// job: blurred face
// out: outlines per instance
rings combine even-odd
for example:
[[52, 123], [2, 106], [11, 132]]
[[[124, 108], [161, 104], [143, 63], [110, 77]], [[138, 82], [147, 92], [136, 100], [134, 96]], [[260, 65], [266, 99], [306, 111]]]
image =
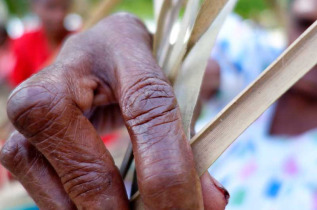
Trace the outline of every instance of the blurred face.
[[290, 33], [289, 36], [291, 42], [295, 41], [305, 30], [317, 20], [317, 0], [294, 0], [294, 2], [291, 7]]
[[[291, 7], [290, 25], [289, 32], [289, 40], [291, 44], [294, 41], [311, 25], [317, 20], [317, 0], [292, 0], [294, 1]], [[317, 99], [317, 65], [294, 87], [294, 88]]]
[[34, 12], [38, 15], [41, 20], [45, 30], [53, 35], [57, 35], [62, 32], [65, 31], [64, 26], [64, 19], [68, 13], [71, 6], [71, 0], [35, 0], [33, 4], [33, 8]]
[[8, 37], [7, 38], [7, 34], [4, 27], [0, 26], [0, 47], [5, 43]]

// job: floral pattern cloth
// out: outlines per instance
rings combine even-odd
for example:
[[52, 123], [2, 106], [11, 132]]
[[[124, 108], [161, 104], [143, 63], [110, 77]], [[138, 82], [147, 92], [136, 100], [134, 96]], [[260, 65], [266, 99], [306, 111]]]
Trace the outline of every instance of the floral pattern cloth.
[[[280, 136], [269, 136], [269, 130], [274, 110], [274, 105], [266, 112], [241, 135], [215, 163], [208, 171], [227, 188], [231, 195], [227, 210], [233, 210], [306, 210], [317, 209], [317, 130], [312, 130], [296, 137]], [[200, 130], [208, 122], [236, 95], [260, 74], [282, 51], [282, 46], [269, 45], [269, 33], [258, 27], [254, 27], [250, 22], [243, 21], [239, 17], [232, 15], [224, 26], [212, 56], [219, 62], [222, 70], [222, 83], [218, 95], [203, 107], [202, 115], [196, 126], [196, 131]]]

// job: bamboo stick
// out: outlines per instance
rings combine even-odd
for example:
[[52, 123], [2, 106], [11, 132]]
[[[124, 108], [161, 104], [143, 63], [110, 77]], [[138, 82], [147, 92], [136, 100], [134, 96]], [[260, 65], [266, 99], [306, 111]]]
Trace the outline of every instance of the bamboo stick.
[[201, 37], [209, 28], [213, 21], [214, 21], [221, 10], [225, 5], [228, 1], [229, 0], [205, 0], [202, 5], [199, 13], [195, 23], [193, 31], [189, 40], [188, 47], [188, 51], [196, 44]]
[[261, 74], [259, 78], [235, 99], [217, 116], [215, 120], [211, 123], [202, 131], [191, 140], [192, 149], [195, 157], [196, 167], [199, 174], [201, 176], [234, 141], [249, 126], [267, 109], [282, 95], [317, 64], [317, 21], [299, 38], [270, 66]]
[[[211, 123], [191, 140], [191, 146], [194, 154], [197, 171], [201, 176], [231, 144], [249, 126], [268, 108], [282, 95], [317, 64], [317, 21], [300, 37], [270, 66], [261, 74], [257, 80], [253, 83], [235, 99], [217, 116], [215, 120]], [[131, 198], [131, 208], [140, 210], [145, 208], [138, 192]]]
[[[164, 1], [160, 8], [162, 8], [159, 14], [159, 17], [157, 21], [157, 29], [155, 35], [154, 33], [153, 51], [154, 56], [156, 57], [158, 53], [158, 51], [164, 39], [165, 33], [170, 31], [172, 29], [168, 29], [167, 26], [167, 21], [168, 15], [170, 12], [170, 7], [172, 6], [172, 2], [170, 1]], [[172, 27], [171, 25], [170, 27]]]
[[161, 10], [164, 0], [153, 0], [154, 14], [155, 20], [157, 23], [160, 15]]
[[237, 0], [231, 0], [222, 8], [218, 7], [217, 11], [221, 9], [221, 11], [215, 20], [211, 21], [212, 23], [207, 30], [201, 37], [188, 53], [181, 65], [181, 68], [176, 77], [174, 83], [174, 90], [180, 109], [182, 117], [184, 131], [188, 139], [190, 139], [190, 129], [192, 122], [194, 111], [199, 97], [200, 89], [209, 58], [213, 47], [216, 42], [216, 39], [221, 28], [227, 17], [233, 9], [235, 5]]
[[172, 1], [170, 0], [166, 0], [162, 6], [162, 8], [160, 16], [158, 22], [157, 31], [154, 37], [154, 45], [153, 49], [154, 55], [157, 59], [158, 64], [162, 67], [168, 57], [169, 53], [172, 48], [171, 44], [170, 43], [170, 38], [172, 31], [173, 28], [178, 18], [179, 14], [179, 12], [183, 3], [183, 0], [176, 0]]
[[181, 64], [184, 56], [186, 53], [188, 40], [186, 36], [191, 34], [192, 31], [195, 23], [196, 18], [198, 14], [200, 5], [200, 1], [198, 0], [188, 0], [186, 7], [185, 13], [181, 24], [176, 43], [173, 47], [169, 57], [168, 57], [163, 69], [167, 74], [172, 83], [177, 74]]

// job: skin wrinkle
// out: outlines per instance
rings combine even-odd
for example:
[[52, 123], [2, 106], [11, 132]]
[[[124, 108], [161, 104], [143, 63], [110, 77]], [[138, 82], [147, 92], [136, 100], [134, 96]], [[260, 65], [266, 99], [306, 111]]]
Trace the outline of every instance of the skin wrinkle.
[[[62, 140], [63, 138], [64, 140], [65, 136], [70, 128], [70, 124], [66, 126], [68, 127], [64, 127], [59, 131], [51, 136], [47, 136], [46, 140], [42, 140], [41, 143], [37, 144], [38, 147], [43, 151], [47, 150], [46, 151], [51, 153], [54, 154], [57, 149], [63, 143]], [[50, 143], [51, 139], [54, 139], [54, 137], [59, 135], [60, 133], [64, 133], [64, 137], [60, 138], [55, 138], [57, 139], [51, 142], [53, 143]], [[41, 148], [41, 144], [44, 144], [43, 148], [42, 146]]]
[[[142, 136], [140, 135], [144, 135], [144, 137], [142, 138], [148, 137], [152, 139], [155, 139], [161, 137], [159, 136], [166, 138], [166, 134], [172, 133], [173, 135], [173, 126], [178, 124], [178, 119], [170, 119], [163, 122], [159, 121], [160, 119], [161, 118], [165, 116], [161, 116], [161, 117], [155, 119], [159, 122], [156, 124], [152, 124], [145, 128], [144, 127], [136, 128], [135, 135]], [[163, 128], [165, 129], [165, 134], [162, 133]], [[143, 142], [140, 141], [139, 142], [142, 146]], [[153, 121], [152, 123], [154, 123]], [[164, 127], [162, 127], [163, 125]], [[147, 139], [146, 141], [148, 141]]]
[[[82, 192], [75, 193], [76, 195], [77, 194], [75, 197], [74, 195], [74, 199], [76, 199], [78, 197], [76, 196], [81, 194], [82, 195], [87, 194], [88, 191], [92, 192], [93, 194], [94, 190], [92, 189], [88, 189], [86, 190], [84, 190], [84, 194], [80, 193]], [[99, 181], [95, 179], [93, 180], [94, 182], [98, 181], [99, 183], [98, 184], [99, 187], [100, 183], [104, 183], [103, 184], [108, 182], [100, 182]], [[53, 123], [57, 120], [54, 120], [52, 124], [53, 125], [55, 124]], [[70, 192], [70, 195], [75, 194], [73, 193], [72, 192], [71, 194]], [[42, 131], [43, 132], [45, 133], [46, 132]], [[103, 181], [105, 181], [104, 178]], [[57, 136], [59, 135], [58, 133]]]
[[[13, 90], [13, 91], [9, 97], [8, 103], [9, 103], [11, 98], [13, 98], [16, 94], [24, 89], [28, 89], [32, 87], [34, 88], [39, 87], [44, 89], [48, 92], [51, 92], [53, 95], [53, 92], [52, 92], [48, 89], [47, 88], [42, 86], [43, 85], [35, 85], [23, 86], [24, 83], [17, 88], [18, 89]], [[43, 92], [45, 92], [44, 90]]]
[[[29, 109], [28, 112], [23, 113], [25, 114], [29, 114], [29, 112], [31, 112], [35, 110], [41, 110], [47, 106], [48, 105], [35, 105]], [[37, 124], [40, 122], [35, 121], [28, 126], [31, 127], [32, 127], [33, 124]], [[46, 119], [48, 118], [48, 116], [49, 112], [48, 112], [42, 117]], [[63, 113], [66, 108], [62, 111], [61, 115], [62, 113], [63, 115]], [[22, 114], [19, 118], [23, 117]], [[49, 121], [53, 120], [51, 119], [47, 120]], [[19, 121], [19, 119], [15, 120], [18, 121]], [[45, 128], [45, 125], [44, 126]]]
[[[80, 163], [74, 168], [69, 170], [60, 176], [61, 179], [63, 183], [66, 183], [72, 180], [73, 179], [75, 179], [81, 175], [76, 175], [76, 173], [80, 174], [81, 173], [87, 173], [87, 172], [92, 170], [92, 171], [96, 170], [97, 172], [100, 171], [100, 173], [104, 173], [104, 171], [101, 171], [99, 168], [99, 164], [97, 165], [95, 162], [96, 161], [86, 161], [88, 162], [74, 161]], [[95, 164], [98, 166], [93, 167], [91, 166], [94, 164]], [[83, 165], [85, 166], [82, 166]]]
[[30, 165], [25, 173], [25, 174], [22, 175], [21, 179], [23, 179], [28, 176], [30, 175], [28, 174], [31, 174], [33, 170], [33, 167], [37, 167], [36, 166], [38, 162], [38, 158], [35, 157], [31, 162], [29, 165]]
[[[148, 139], [141, 141], [143, 142], [138, 142], [138, 149], [140, 154], [147, 153], [147, 151], [156, 145], [161, 143], [167, 138], [164, 136], [156, 136], [155, 138], [151, 138], [150, 142]], [[153, 154], [152, 152], [151, 154]]]
[[[144, 152], [142, 151], [147, 150], [152, 149], [150, 148], [156, 145], [154, 144], [163, 143], [166, 139], [166, 133], [167, 135], [169, 134], [173, 135], [173, 130], [170, 128], [178, 122], [176, 121], [174, 121], [172, 125], [172, 123], [168, 124], [165, 124], [164, 127], [155, 127], [151, 126], [150, 128], [146, 128], [143, 130], [145, 131], [140, 134], [139, 132], [135, 132], [135, 136], [136, 135], [140, 136], [137, 143], [138, 143], [139, 152]], [[166, 132], [162, 132], [163, 128], [164, 128], [165, 129], [164, 131]], [[135, 130], [140, 130], [136, 128], [135, 128]], [[155, 130], [159, 130], [160, 131], [155, 131]], [[169, 144], [167, 145], [170, 145], [170, 141]]]
[[66, 185], [74, 180], [80, 179], [80, 178], [88, 175], [88, 176], [90, 175], [88, 171], [92, 169], [92, 167], [86, 167], [88, 166], [84, 167], [77, 168], [73, 170], [71, 171], [73, 172], [69, 172], [65, 175], [61, 177], [61, 179], [64, 185]]
[[[65, 112], [66, 112], [67, 108], [66, 106], [61, 113], [61, 115], [59, 115], [53, 120], [49, 120], [48, 124], [50, 124], [42, 130], [40, 130], [35, 134], [31, 135], [33, 136], [28, 136], [29, 139], [34, 140], [31, 142], [34, 142], [40, 149], [42, 144], [43, 145], [47, 144], [47, 141], [54, 139], [54, 136], [58, 136], [65, 128], [63, 125], [56, 122]], [[46, 132], [44, 131], [52, 130], [52, 128], [57, 126], [62, 129], [55, 129], [58, 130], [56, 134], [54, 131], [54, 134], [46, 134]], [[39, 134], [43, 134], [43, 137], [41, 138], [40, 139]], [[54, 143], [59, 141], [57, 140], [53, 142], [52, 142], [55, 146], [56, 144]], [[48, 135], [51, 138], [47, 138]], [[70, 126], [70, 124], [66, 125], [69, 126]], [[62, 138], [57, 138], [60, 139]], [[46, 147], [42, 148], [43, 149]]]
[[[153, 91], [147, 90], [149, 91], [144, 91], [148, 89], [147, 88], [151, 89], [153, 85], [153, 84], [158, 86], [161, 85], [163, 89], [169, 86], [165, 83], [167, 82], [162, 81], [159, 79], [155, 78], [155, 75], [148, 76], [144, 78], [142, 74], [141, 78], [131, 84], [130, 84], [124, 89], [120, 91], [122, 93], [122, 97], [124, 102], [122, 105], [123, 108], [126, 109], [133, 105], [140, 95], [142, 96], [141, 98], [146, 96], [141, 95], [144, 94], [146, 92], [153, 93]], [[166, 97], [173, 96], [170, 94], [166, 94]], [[131, 97], [134, 98], [132, 102], [130, 99]], [[136, 95], [136, 97], [132, 97], [132, 96]]]
[[[20, 161], [21, 163], [22, 158], [19, 153], [19, 149], [20, 145], [14, 144], [6, 144], [3, 148], [1, 154], [1, 163], [6, 167], [11, 168], [15, 168], [11, 166], [17, 165]], [[20, 159], [16, 160], [18, 156], [19, 158]]]
[[[170, 107], [168, 110], [163, 104], [161, 107], [153, 109], [147, 113], [144, 113], [143, 116], [136, 117], [135, 119], [132, 119], [127, 122], [128, 125], [133, 129], [136, 127], [150, 127], [154, 125], [149, 126], [148, 124], [149, 124], [154, 121], [161, 117], [170, 116], [170, 113], [172, 113], [176, 111], [176, 108], [174, 107]], [[160, 109], [158, 108], [162, 108], [162, 110]], [[175, 121], [179, 119], [174, 120]], [[140, 118], [142, 119], [137, 119]]]
[[[81, 196], [79, 195], [88, 194], [85, 192], [91, 191], [95, 191], [93, 190], [99, 191], [101, 191], [97, 188], [102, 186], [103, 189], [109, 189], [110, 186], [112, 181], [111, 175], [110, 173], [94, 172], [94, 174], [87, 172], [83, 172], [79, 175], [71, 178], [71, 179], [64, 182], [63, 183], [66, 189], [66, 191], [74, 195], [72, 196], [76, 198]], [[87, 187], [82, 187], [85, 186]]]
[[[52, 135], [47, 135], [51, 138], [47, 138], [47, 140], [40, 140], [42, 141], [37, 145], [42, 149], [40, 150], [44, 150], [46, 149], [45, 146], [47, 144], [46, 142], [51, 140], [53, 137], [58, 136], [62, 134], [64, 135], [61, 137], [57, 137], [57, 139], [51, 142], [57, 142], [57, 144], [53, 143], [51, 143], [51, 145], [54, 149], [55, 146], [55, 149], [49, 151], [52, 153], [61, 145], [63, 140], [67, 134], [69, 134], [68, 130], [73, 127], [71, 125], [73, 121], [76, 122], [77, 126], [80, 122], [80, 120], [77, 120], [75, 117], [75, 120], [72, 120], [67, 123], [67, 127], [63, 126], [61, 130], [58, 131]], [[77, 132], [77, 128], [75, 126], [75, 130], [72, 132], [76, 133]], [[72, 119], [74, 119], [74, 117], [69, 118]], [[44, 145], [44, 147], [40, 146], [43, 145]], [[48, 144], [47, 147], [50, 147]], [[63, 110], [66, 110], [66, 106], [65, 109]], [[53, 122], [56, 123], [58, 122]], [[54, 125], [53, 123], [52, 126]], [[72, 111], [71, 113], [73, 113]], [[65, 130], [66, 128], [66, 132]], [[45, 135], [44, 138], [45, 139]]]
[[[172, 96], [168, 96], [168, 94], [164, 89], [162, 90], [159, 89], [159, 86], [155, 88], [158, 88], [154, 90], [156, 91], [152, 93], [150, 93], [144, 97], [146, 97], [146, 98], [142, 100], [151, 99], [156, 99], [165, 98], [169, 99], [167, 98], [173, 99], [173, 97]], [[165, 94], [160, 94], [163, 92]]]
[[[12, 143], [10, 145], [10, 141], [4, 146], [4, 150], [9, 149], [10, 149], [10, 153], [16, 155], [17, 154], [22, 157], [20, 162], [19, 160], [16, 164], [12, 158], [11, 165], [7, 168], [13, 167], [11, 168], [15, 173], [15, 177], [20, 177], [20, 181], [24, 182], [24, 186], [27, 188], [32, 185], [39, 189], [42, 188], [43, 185], [39, 183], [41, 179], [45, 181], [45, 178], [49, 172], [49, 168], [47, 167], [42, 168], [41, 166], [45, 166], [47, 163], [42, 155], [36, 151], [36, 149], [25, 140], [22, 140], [20, 136], [16, 133], [11, 136]], [[58, 197], [60, 192], [52, 192], [49, 187], [42, 191], [36, 191], [37, 196], [36, 201], [39, 202], [43, 202], [48, 201], [52, 199], [52, 197]], [[61, 207], [63, 206], [69, 209], [72, 209], [72, 205], [70, 201], [66, 198], [66, 199], [61, 200], [53, 205], [46, 206], [46, 209], [56, 209], [57, 206]], [[20, 171], [23, 167], [25, 170], [23, 173]], [[1, 156], [1, 161], [5, 160]], [[11, 150], [10, 148], [15, 148]], [[10, 155], [6, 156], [9, 157]]]
[[[32, 138], [33, 136], [37, 136], [37, 134], [45, 132], [45, 130], [49, 129], [54, 123], [54, 122], [59, 120], [57, 119], [61, 117], [60, 113], [54, 111], [56, 107], [56, 109], [58, 109], [58, 105], [60, 105], [60, 103], [66, 104], [64, 100], [67, 100], [60, 97], [58, 97], [57, 102], [54, 104], [51, 103], [50, 99], [44, 99], [44, 102], [42, 101], [35, 102], [35, 104], [29, 104], [27, 109], [23, 112], [15, 116], [14, 124], [18, 127], [21, 125], [21, 120], [30, 118], [30, 121], [35, 121], [34, 118], [37, 114], [34, 114], [34, 110], [38, 110], [37, 109], [41, 112], [45, 112], [45, 117], [49, 114], [51, 115], [49, 120], [45, 122], [43, 126], [42, 121], [38, 122], [38, 123], [42, 124], [41, 128], [38, 128], [36, 132], [35, 133], [31, 132], [30, 131], [29, 127], [29, 123], [27, 123], [27, 127], [21, 128], [27, 132], [23, 132], [28, 138]], [[12, 104], [13, 107], [16, 104]], [[53, 99], [57, 98], [55, 97], [55, 95]], [[8, 112], [9, 116], [10, 118], [10, 114]], [[56, 117], [52, 117], [52, 115], [54, 116]]]
[[[31, 112], [35, 110], [43, 110], [42, 108], [47, 106], [45, 105], [33, 105], [31, 106], [30, 107], [27, 112], [22, 113], [17, 119], [16, 122], [18, 122], [22, 121], [22, 123], [18, 123], [21, 124], [26, 124], [29, 128], [30, 126], [31, 125], [27, 123], [23, 123], [26, 121], [31, 121], [33, 120], [28, 120], [28, 116], [30, 113]], [[37, 122], [33, 122], [37, 124], [43, 124], [38, 122]], [[43, 129], [46, 127], [44, 126], [43, 126], [44, 128]], [[22, 129], [24, 129], [23, 127]]]
[[[132, 105], [131, 100], [133, 100], [133, 95], [128, 95], [128, 98], [123, 92], [123, 94], [118, 97], [121, 98], [123, 110], [123, 114], [126, 121], [130, 119], [139, 114], [138, 107], [142, 107], [142, 103], [141, 105], [137, 103]], [[143, 185], [141, 181], [140, 188], [140, 190], [144, 192], [143, 200], [145, 203], [145, 205], [150, 205], [151, 207], [150, 199], [146, 196], [149, 189], [152, 188], [152, 184], [159, 189], [160, 187], [164, 186], [164, 182], [163, 185], [156, 185], [155, 181], [153, 179], [153, 183], [147, 183]], [[142, 85], [140, 89], [138, 83], [133, 84], [127, 80], [128, 84], [127, 82], [124, 86], [126, 89], [127, 87], [126, 94], [133, 91], [138, 92], [154, 91], [153, 89], [147, 90], [147, 89], [144, 91]], [[151, 82], [152, 86], [154, 84], [160, 84], [163, 82], [164, 86], [166, 84], [167, 89], [171, 96], [173, 93], [172, 89], [166, 81], [166, 80], [163, 75], [162, 75], [155, 78]], [[132, 137], [132, 141], [133, 141], [137, 140], [136, 144], [138, 144], [139, 140], [143, 138], [143, 136], [139, 136], [135, 135], [135, 132], [137, 132], [137, 128], [130, 127], [130, 134]], [[159, 147], [163, 144], [168, 144], [167, 138], [165, 138], [162, 142], [157, 144], [156, 147], [151, 147], [149, 152], [153, 152]], [[142, 68], [142, 73], [143, 71], [146, 76], [147, 74], [146, 72], [152, 70], [152, 72], [156, 72], [152, 69], [159, 69], [157, 68], [159, 67], [152, 65], [149, 67]], [[138, 162], [144, 158], [137, 158], [142, 156], [141, 152], [137, 150], [136, 156], [136, 163], [141, 165], [143, 164]], [[183, 161], [178, 158], [174, 159], [169, 159], [176, 163], [175, 164], [180, 166]], [[188, 179], [192, 179], [195, 175], [193, 174], [195, 174], [194, 170], [190, 173], [186, 173], [185, 177], [188, 177]], [[137, 172], [140, 177], [142, 180], [144, 175], [144, 171], [140, 171], [137, 166]], [[164, 205], [160, 206], [160, 204], [159, 204], [154, 201], [151, 202], [155, 202], [157, 206], [156, 208], [164, 208]], [[167, 196], [169, 198], [168, 193], [164, 192], [161, 197], [163, 197]], [[185, 170], [188, 170], [189, 166], [189, 164], [187, 164], [193, 160], [189, 161], [185, 164], [187, 169]], [[181, 137], [179, 136], [174, 139], [178, 141], [182, 138], [178, 138]], [[176, 103], [174, 102], [171, 106], [177, 107]], [[125, 82], [124, 77], [123, 80], [119, 80], [124, 84]], [[153, 171], [156, 166], [154, 165], [150, 167], [152, 168]], [[124, 66], [122, 67], [128, 66], [129, 68], [129, 64], [123, 64]], [[193, 185], [190, 186], [191, 190], [194, 190]], [[166, 100], [162, 100], [163, 105], [165, 102], [166, 104]], [[177, 179], [177, 173], [173, 178]], [[169, 104], [166, 105], [166, 107], [170, 106], [170, 101]], [[133, 111], [135, 112], [131, 113], [131, 109], [135, 110]], [[160, 168], [159, 163], [156, 168]], [[151, 109], [151, 106], [149, 105], [148, 109]], [[169, 135], [169, 139], [174, 137], [170, 136]], [[166, 118], [170, 117], [166, 114]], [[128, 127], [131, 126], [127, 122]], [[148, 126], [148, 124], [144, 124], [144, 126]], [[151, 57], [150, 60], [153, 60], [153, 57]], [[151, 116], [149, 116], [148, 119], [151, 119]], [[170, 158], [167, 155], [166, 159]], [[182, 137], [185, 139], [185, 138], [184, 134]], [[144, 109], [140, 109], [143, 111], [144, 113]], [[188, 205], [192, 205], [194, 203], [192, 203]], [[137, 74], [141, 75], [139, 74], [137, 70]], [[177, 194], [175, 190], [175, 195]], [[122, 73], [123, 76], [125, 74], [123, 73]], [[149, 73], [150, 76], [152, 74], [150, 73]], [[120, 77], [122, 75], [120, 74], [119, 74]], [[179, 124], [181, 124], [179, 120]], [[147, 85], [149, 84], [144, 83]], [[181, 126], [178, 127], [181, 128]], [[158, 126], [157, 129], [159, 129]], [[136, 148], [135, 145], [134, 148]]]
[[17, 114], [17, 118], [13, 120], [15, 121], [19, 121], [20, 119], [21, 118], [25, 116], [23, 115], [26, 115], [30, 112], [26, 112], [33, 109], [34, 108], [40, 109], [47, 106], [46, 104], [44, 105], [40, 105], [39, 103], [35, 102], [34, 104], [29, 106], [27, 110], [28, 111], [21, 111], [21, 113], [19, 114]]
[[[21, 125], [20, 132], [26, 133], [37, 131], [36, 127], [48, 122], [51, 117], [55, 118], [48, 129], [40, 132], [28, 140], [32, 142], [45, 142], [41, 145], [34, 144], [47, 160], [47, 165], [32, 168], [34, 177], [30, 177], [26, 180], [19, 179], [38, 203], [40, 208], [45, 208], [49, 205], [55, 206], [66, 201], [61, 197], [72, 200], [78, 209], [128, 209], [128, 201], [122, 180], [113, 160], [90, 121], [85, 116], [89, 113], [91, 121], [103, 122], [104, 126], [111, 127], [115, 124], [110, 120], [121, 115], [119, 105], [123, 116], [123, 121], [128, 125], [128, 119], [135, 117], [133, 124], [137, 121], [144, 122], [144, 126], [131, 127], [127, 126], [133, 145], [141, 195], [146, 207], [150, 209], [202, 209], [203, 205], [200, 181], [196, 172], [192, 153], [183, 131], [179, 109], [171, 86], [152, 56], [151, 49], [151, 36], [137, 19], [129, 15], [116, 15], [108, 18], [84, 34], [73, 38], [67, 42], [56, 62], [53, 66], [45, 69], [24, 83], [23, 86], [30, 87], [19, 91], [10, 99], [9, 104], [17, 106], [9, 106], [8, 112], [13, 119], [15, 115], [25, 111], [36, 100], [39, 110], [34, 110], [27, 116], [28, 120], [22, 119], [15, 123]], [[39, 200], [39, 194], [47, 193], [38, 186], [45, 186], [44, 181], [55, 184], [49, 185], [51, 191], [57, 193], [56, 198], [52, 193], [50, 199], [43, 201]], [[43, 92], [48, 95], [33, 96], [30, 101], [25, 100], [23, 105], [18, 103], [20, 98], [29, 93]], [[32, 85], [45, 86], [58, 96], [54, 98], [49, 92], [39, 88], [31, 88]], [[46, 176], [39, 178], [41, 167], [48, 167], [50, 173]], [[119, 106], [111, 106], [95, 107], [94, 102], [98, 99], [100, 104], [111, 104], [118, 103]], [[153, 198], [145, 193], [150, 191], [161, 192]], [[155, 174], [159, 175], [151, 180], [142, 181], [146, 177], [150, 177]], [[115, 97], [111, 100], [105, 96], [109, 93]], [[63, 100], [53, 107], [58, 99], [62, 96]], [[147, 133], [140, 132], [145, 127], [149, 129]], [[173, 110], [162, 115], [160, 111]], [[26, 169], [20, 168], [19, 172], [23, 173]], [[28, 122], [33, 127], [29, 127], [24, 125]], [[150, 113], [142, 117], [140, 113]], [[94, 117], [97, 112], [100, 118]], [[45, 81], [49, 81], [47, 87]], [[145, 148], [145, 142], [149, 147]], [[164, 181], [154, 179], [160, 178]]]
[[[176, 126], [179, 122], [177, 117], [178, 113], [174, 110], [166, 113], [165, 114], [152, 119], [153, 120], [146, 122], [149, 123], [145, 126], [141, 125], [130, 127], [134, 129], [134, 134], [138, 136], [150, 136], [151, 140], [158, 136], [155, 134], [158, 134], [165, 135], [173, 131], [172, 129], [175, 124]], [[163, 128], [167, 128], [166, 133], [162, 132], [162, 127], [163, 125], [164, 127]], [[143, 144], [139, 139], [138, 143]], [[153, 132], [152, 130], [157, 130], [157, 132]], [[167, 120], [165, 118], [168, 116]], [[148, 139], [145, 140], [148, 141]]]
[[[124, 97], [126, 98], [125, 103], [122, 108], [125, 110], [125, 117], [128, 122], [132, 120], [135, 120], [143, 115], [147, 114], [152, 115], [153, 106], [154, 105], [145, 107], [146, 103], [149, 103], [154, 100], [151, 98], [147, 98], [144, 93], [150, 94], [156, 91], [152, 89], [152, 87], [147, 85], [143, 86], [142, 87], [142, 83], [139, 89], [135, 90], [131, 87], [131, 91], [134, 91], [134, 93], [130, 95], [128, 92]], [[165, 97], [166, 96], [162, 95], [162, 98], [158, 100], [157, 99], [155, 104], [162, 104], [162, 111], [164, 111], [164, 107], [168, 111], [174, 108], [176, 108], [176, 103], [174, 99], [173, 98], [171, 102], [166, 102], [166, 98], [170, 98], [169, 96]], [[150, 117], [144, 117], [148, 119], [146, 120], [145, 118], [145, 122], [146, 121], [150, 119]], [[134, 112], [131, 112], [131, 108], [133, 108]], [[145, 105], [144, 102], [141, 101], [145, 101]], [[153, 118], [155, 117], [154, 115]]]
[[[109, 190], [112, 183], [112, 180], [110, 179], [105, 179], [105, 177], [98, 176], [95, 178], [90, 178], [91, 180], [87, 182], [88, 181], [73, 186], [73, 188], [80, 188], [82, 187], [83, 189], [79, 190], [81, 189], [75, 190], [77, 189], [73, 189], [73, 191], [70, 190], [70, 192], [76, 192], [77, 190], [77, 194], [74, 194], [73, 197], [75, 198], [88, 196], [90, 195], [88, 194], [93, 195], [96, 193], [103, 193], [103, 191], [105, 191]], [[99, 185], [98, 185], [95, 183], [103, 183]], [[105, 197], [108, 197], [108, 195], [105, 195]], [[91, 183], [94, 185], [89, 185]], [[104, 190], [105, 188], [107, 190]]]
[[[86, 167], [92, 171], [99, 171], [102, 165], [104, 168], [102, 160], [105, 160], [104, 158], [102, 159], [101, 158], [97, 156], [93, 156], [85, 157], [84, 155], [80, 155], [80, 152], [78, 156], [74, 157], [74, 155], [63, 152], [59, 159], [60, 164], [69, 165], [74, 165], [77, 167], [69, 167], [60, 172], [60, 176], [63, 180], [63, 177], [67, 175], [71, 176], [72, 174], [76, 173], [76, 171], [81, 170], [83, 163], [84, 165], [88, 164], [92, 165], [96, 165], [95, 167], [89, 166], [91, 167]], [[101, 162], [100, 162], [97, 160], [101, 160]], [[108, 161], [110, 161], [111, 160], [106, 160]], [[71, 149], [71, 148], [72, 147], [68, 148]]]

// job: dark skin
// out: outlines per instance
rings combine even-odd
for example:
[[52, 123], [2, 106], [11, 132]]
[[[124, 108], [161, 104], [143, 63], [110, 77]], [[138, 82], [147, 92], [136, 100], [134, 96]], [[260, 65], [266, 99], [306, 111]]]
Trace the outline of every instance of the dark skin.
[[53, 49], [59, 45], [65, 38], [69, 33], [64, 26], [64, 20], [68, 13], [72, 5], [72, 0], [32, 0], [32, 8], [35, 14], [37, 14], [43, 26], [45, 32], [50, 44]]
[[3, 48], [6, 43], [8, 39], [8, 36], [6, 30], [4, 26], [0, 25], [0, 49], [2, 46]]
[[219, 65], [216, 60], [210, 59], [209, 58], [205, 73], [200, 93], [200, 103], [205, 103], [209, 101], [209, 99], [213, 97], [214, 95], [218, 90], [220, 86], [220, 72], [221, 70]]
[[[317, 65], [312, 70], [278, 101], [271, 129], [271, 135], [290, 135], [292, 136], [301, 134], [312, 129], [317, 128]], [[291, 6], [291, 10], [289, 30], [289, 42], [291, 43], [297, 39], [305, 30], [317, 20], [317, 0], [295, 0]]]
[[[172, 88], [151, 54], [151, 36], [141, 22], [131, 15], [121, 14], [112, 16], [104, 20], [87, 32], [74, 36], [68, 40], [54, 64], [29, 79], [14, 90], [8, 101], [8, 115], [17, 130], [10, 138], [2, 150], [0, 157], [2, 164], [11, 171], [24, 186], [41, 209], [128, 209], [128, 201], [121, 177], [112, 159], [91, 122], [96, 115], [92, 113], [97, 108], [103, 115], [96, 121], [109, 130], [116, 126], [110, 120], [113, 116], [122, 117], [127, 128], [132, 142], [141, 197], [147, 209], [204, 209], [219, 210], [224, 209], [227, 203], [228, 193], [207, 173], [199, 179], [195, 167], [192, 151], [182, 128], [180, 112]], [[86, 118], [89, 114], [91, 121]]]

